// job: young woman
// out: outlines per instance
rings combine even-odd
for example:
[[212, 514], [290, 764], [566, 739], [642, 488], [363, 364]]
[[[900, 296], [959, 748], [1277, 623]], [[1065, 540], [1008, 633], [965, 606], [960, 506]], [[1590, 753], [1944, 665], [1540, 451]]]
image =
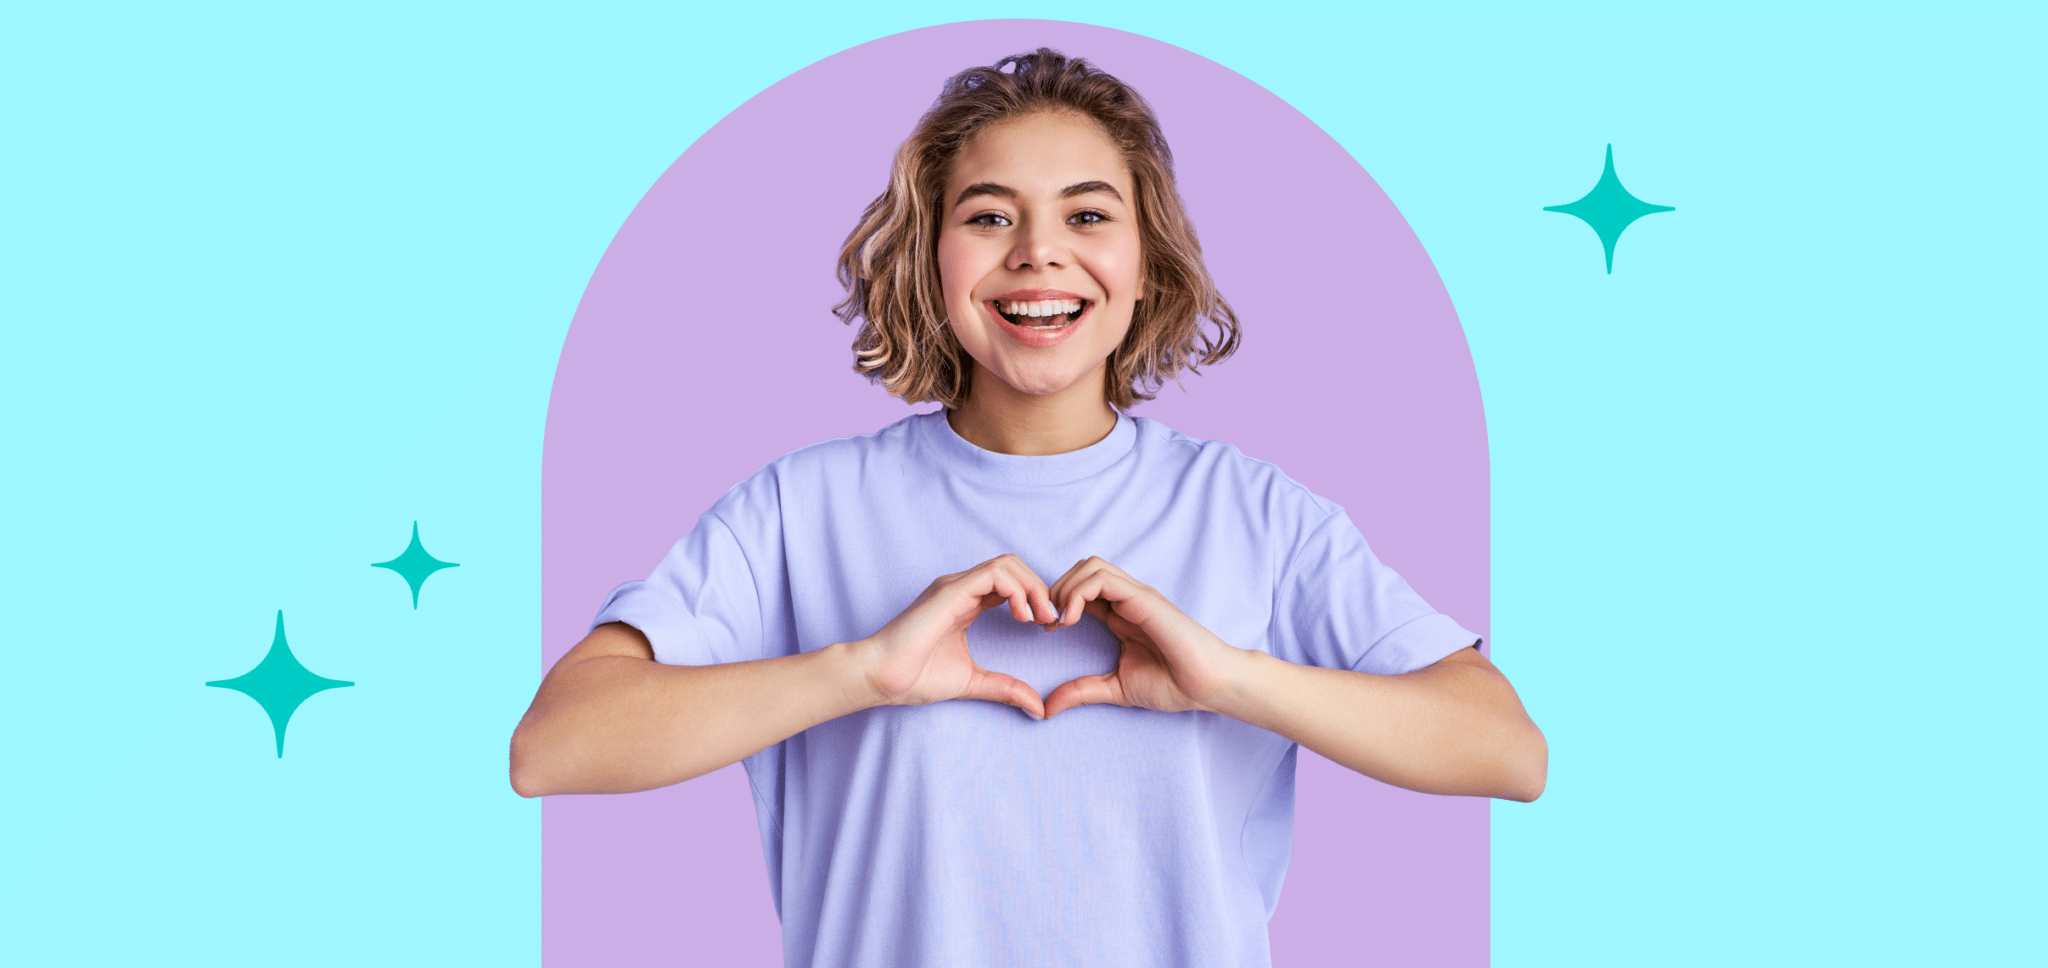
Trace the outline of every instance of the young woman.
[[549, 673], [512, 740], [512, 784], [521, 795], [641, 791], [746, 760], [790, 965], [1268, 965], [1267, 930], [1289, 854], [1296, 745], [1386, 782], [1431, 793], [1535, 799], [1544, 784], [1547, 747], [1507, 682], [1475, 648], [1479, 638], [1431, 609], [1374, 556], [1342, 510], [1226, 444], [1191, 439], [1126, 411], [1179, 371], [1223, 360], [1237, 346], [1237, 319], [1211, 284], [1172, 179], [1170, 154], [1151, 111], [1133, 90], [1088, 65], [1044, 49], [958, 74], [897, 154], [888, 190], [870, 206], [842, 252], [843, 318], [860, 321], [855, 367], [901, 398], [945, 406], [866, 435], [792, 452], [728, 492], [648, 578], [616, 589], [582, 640]]

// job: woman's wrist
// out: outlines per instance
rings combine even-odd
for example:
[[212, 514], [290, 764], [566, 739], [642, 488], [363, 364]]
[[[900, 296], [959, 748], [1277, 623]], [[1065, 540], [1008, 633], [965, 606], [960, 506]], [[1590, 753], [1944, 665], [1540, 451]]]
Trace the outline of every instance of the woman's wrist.
[[830, 681], [844, 698], [845, 712], [852, 712], [889, 704], [889, 699], [876, 687], [869, 672], [875, 644], [870, 638], [847, 642], [834, 643], [811, 653], [820, 664], [821, 676]]
[[1248, 722], [1253, 722], [1271, 676], [1273, 663], [1285, 663], [1262, 651], [1225, 645], [1220, 655], [1220, 685], [1198, 702], [1198, 708]]

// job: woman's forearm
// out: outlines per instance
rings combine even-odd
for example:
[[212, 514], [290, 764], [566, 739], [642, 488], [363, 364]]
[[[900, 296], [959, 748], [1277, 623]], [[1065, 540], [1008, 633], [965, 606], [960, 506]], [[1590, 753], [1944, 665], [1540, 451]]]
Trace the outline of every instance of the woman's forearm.
[[660, 665], [645, 635], [626, 623], [602, 624], [559, 661], [545, 679], [512, 738], [511, 783], [521, 795], [630, 792], [670, 785], [731, 764], [822, 722], [881, 704], [909, 705], [963, 699], [1007, 703], [1038, 719], [1045, 715], [1040, 696], [1020, 679], [979, 667], [968, 646], [966, 630], [986, 609], [1006, 603], [1017, 621], [1043, 625], [1057, 618], [1043, 584], [1017, 556], [1007, 554], [933, 581], [912, 603], [876, 633], [859, 640], [783, 657], [708, 666]]
[[640, 633], [625, 626], [604, 626], [577, 648], [598, 642], [588, 655], [569, 654], [550, 672], [514, 734], [511, 746], [511, 783], [518, 794], [528, 797], [563, 793], [619, 793], [653, 789], [690, 779], [740, 760], [809, 727], [873, 704], [864, 688], [849, 645], [839, 644], [792, 656], [709, 666], [667, 665], [655, 662]]
[[1432, 666], [1403, 675], [1385, 676], [1293, 664], [1258, 651], [1243, 651], [1227, 687], [1203, 703], [1206, 708], [1283, 735], [1341, 765], [1396, 786], [1433, 794], [1486, 796], [1523, 801], [1534, 800], [1543, 790], [1547, 768], [1547, 744], [1504, 676], [1474, 650], [1466, 649]]

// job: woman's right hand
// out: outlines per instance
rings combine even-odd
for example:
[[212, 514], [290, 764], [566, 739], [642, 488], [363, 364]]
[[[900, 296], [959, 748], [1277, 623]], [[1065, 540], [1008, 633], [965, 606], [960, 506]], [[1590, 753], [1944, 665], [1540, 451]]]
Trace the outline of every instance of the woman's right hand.
[[1015, 619], [1047, 627], [1059, 620], [1043, 580], [1015, 555], [1005, 554], [959, 573], [942, 576], [925, 589], [913, 603], [875, 634], [854, 644], [865, 684], [877, 705], [917, 705], [956, 699], [978, 699], [1010, 704], [1041, 720], [1044, 716], [1043, 698], [1030, 686], [1012, 676], [979, 668], [969, 650], [965, 631], [985, 609], [1007, 602]]

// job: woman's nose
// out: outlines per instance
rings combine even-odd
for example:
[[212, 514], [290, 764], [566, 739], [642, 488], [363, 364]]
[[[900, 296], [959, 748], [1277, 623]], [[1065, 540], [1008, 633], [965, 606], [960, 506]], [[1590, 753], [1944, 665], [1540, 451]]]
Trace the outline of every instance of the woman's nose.
[[1015, 243], [1009, 255], [1007, 268], [1013, 271], [1029, 268], [1042, 269], [1061, 265], [1067, 256], [1058, 244], [1054, 232], [1042, 228], [1040, 220], [1032, 219], [1021, 226], [1014, 237]]

